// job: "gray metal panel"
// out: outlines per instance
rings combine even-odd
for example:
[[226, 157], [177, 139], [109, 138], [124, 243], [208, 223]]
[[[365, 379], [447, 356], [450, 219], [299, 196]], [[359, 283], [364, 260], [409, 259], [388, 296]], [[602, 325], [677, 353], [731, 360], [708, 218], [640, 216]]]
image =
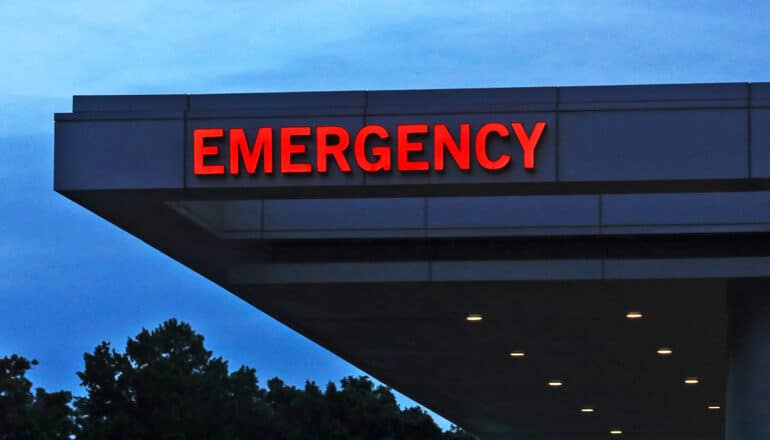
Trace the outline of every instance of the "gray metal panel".
[[766, 439], [770, 430], [770, 420], [768, 416], [768, 397], [770, 393], [770, 384], [765, 378], [770, 368], [770, 296], [766, 294], [770, 289], [770, 284], [767, 279], [732, 281], [728, 286], [727, 325], [728, 371], [726, 397], [726, 439]]
[[760, 224], [692, 224], [670, 225], [641, 225], [619, 226], [603, 226], [601, 229], [601, 235], [663, 235], [686, 234], [731, 234], [765, 232], [770, 232], [770, 223], [764, 223]]
[[605, 279], [666, 279], [689, 278], [724, 278], [765, 277], [770, 276], [770, 257], [736, 257], [732, 258], [691, 258], [669, 259], [622, 259], [605, 261]]
[[599, 197], [595, 195], [558, 195], [554, 196], [501, 196], [479, 197], [433, 197], [428, 199], [427, 223], [429, 228], [458, 228], [462, 229], [475, 228], [524, 228], [531, 227], [540, 228], [586, 226], [598, 227], [599, 221]]
[[147, 111], [152, 112], [182, 112], [186, 110], [187, 99], [187, 95], [94, 95], [90, 96], [73, 96], [73, 113], [88, 112], [143, 112]]
[[429, 270], [427, 262], [380, 262], [378, 263], [324, 263], [274, 264], [244, 264], [236, 265], [229, 270], [229, 284], [235, 285], [260, 284], [291, 284], [314, 283], [348, 283], [371, 282], [402, 282], [429, 281]]
[[417, 90], [375, 91], [368, 92], [367, 114], [372, 115], [395, 114], [433, 114], [454, 113], [530, 111], [552, 111], [556, 109], [557, 87], [536, 87], [534, 88], [507, 88], [473, 89]]
[[422, 231], [425, 225], [424, 198], [385, 198], [377, 199], [309, 199], [287, 200], [265, 200], [264, 225], [266, 231], [358, 230], [397, 229], [418, 229]]
[[[369, 174], [365, 176], [366, 185], [450, 184], [508, 183], [515, 182], [554, 182], [556, 178], [556, 119], [554, 113], [482, 113], [484, 114], [417, 115], [369, 116], [366, 120], [366, 124], [378, 124], [384, 126], [390, 134], [390, 140], [386, 143], [370, 137], [367, 147], [388, 144], [392, 146], [393, 171]], [[445, 124], [455, 139], [459, 142], [459, 127], [460, 123], [469, 123], [471, 127], [471, 169], [467, 171], [460, 170], [448, 154], [445, 158], [445, 168], [443, 172], [433, 170], [434, 158], [434, 124]], [[409, 139], [423, 142], [424, 148], [423, 153], [414, 153], [409, 156], [412, 161], [427, 161], [430, 165], [431, 171], [421, 172], [396, 172], [396, 153], [397, 125], [424, 123], [429, 125], [429, 134], [425, 136], [414, 136]], [[482, 125], [489, 122], [502, 122], [511, 132], [510, 137], [503, 139], [497, 136], [490, 136], [487, 143], [487, 153], [492, 160], [497, 159], [501, 153], [509, 154], [512, 160], [506, 167], [498, 171], [491, 171], [481, 168], [475, 157], [474, 144], [475, 134]], [[510, 127], [510, 122], [522, 122], [529, 135], [537, 121], [546, 121], [546, 126], [535, 151], [535, 169], [529, 170], [523, 168], [523, 151]]]
[[[280, 127], [334, 125], [345, 127], [351, 133], [355, 133], [362, 125], [362, 117], [299, 117], [297, 118], [259, 118], [237, 119], [199, 119], [189, 120], [187, 126], [188, 134], [185, 147], [185, 185], [190, 188], [260, 187], [329, 186], [363, 185], [363, 173], [355, 166], [352, 148], [346, 150], [345, 155], [351, 166], [353, 172], [347, 173], [340, 172], [335, 161], [330, 161], [328, 174], [320, 174], [314, 169], [310, 174], [280, 174]], [[226, 175], [206, 176], [195, 176], [193, 168], [193, 130], [197, 128], [225, 128], [225, 137], [218, 142], [211, 140], [206, 144], [219, 146], [219, 157], [209, 159], [212, 164], [227, 164], [229, 160], [229, 148], [227, 144], [227, 130], [231, 128], [244, 128], [249, 142], [253, 143], [258, 127], [273, 127], [273, 161], [274, 171], [272, 175], [264, 174], [261, 162], [255, 175], [247, 175], [242, 167], [240, 176], [232, 176], [226, 171]], [[296, 163], [311, 163], [315, 168], [315, 140], [314, 129], [312, 135], [296, 142], [306, 144], [306, 155], [293, 157]]]
[[262, 231], [263, 202], [260, 200], [229, 200], [223, 202], [223, 217], [222, 228], [224, 232], [249, 231]]
[[57, 122], [98, 121], [130, 121], [153, 120], [183, 120], [185, 116], [185, 111], [159, 111], [151, 110], [133, 111], [127, 110], [125, 111], [83, 111], [75, 113], [56, 113], [53, 118]]
[[532, 237], [545, 236], [556, 237], [600, 235], [600, 228], [597, 224], [592, 226], [539, 226], [517, 227], [493, 228], [451, 228], [441, 229], [431, 228], [426, 230], [426, 236], [430, 238], [470, 238], [493, 237]]
[[521, 261], [435, 261], [431, 263], [431, 280], [436, 281], [496, 281], [519, 280], [582, 280], [601, 279], [602, 271], [602, 260], [523, 260]]
[[[751, 113], [751, 178], [770, 178], [770, 108], [752, 108]], [[768, 101], [770, 104], [770, 97]]]
[[208, 230], [214, 234], [219, 234], [223, 230], [224, 218], [224, 201], [181, 200], [183, 201], [171, 201], [167, 203], [178, 212], [200, 226]]
[[653, 279], [740, 278], [763, 277], [770, 276], [770, 257], [726, 257], [722, 258], [633, 259], [536, 260], [484, 261], [433, 261], [358, 263], [305, 263], [235, 264], [229, 271], [229, 283], [234, 285], [375, 282], [415, 282], [424, 281], [447, 282], [470, 281], [529, 281]]
[[194, 118], [205, 117], [233, 117], [237, 115], [274, 117], [281, 116], [339, 115], [339, 114], [363, 116], [366, 99], [366, 92], [294, 92], [286, 93], [219, 94], [190, 95], [190, 117]]
[[183, 187], [183, 130], [184, 124], [182, 120], [141, 121], [57, 121], [55, 131], [55, 149], [54, 186], [56, 190], [123, 189], [166, 189]]
[[751, 103], [752, 107], [770, 107], [770, 83], [764, 82], [766, 83], [753, 83], [750, 85], [751, 89]]
[[602, 196], [602, 226], [665, 225], [721, 225], [766, 224], [770, 223], [770, 192], [764, 191], [751, 192], [687, 193], [665, 194], [615, 194]]
[[569, 111], [578, 110], [607, 110], [628, 108], [649, 109], [677, 108], [746, 107], [748, 95], [748, 85], [744, 83], [724, 83], [720, 84], [676, 84], [654, 85], [561, 87], [559, 95], [560, 109]]
[[357, 229], [310, 230], [268, 230], [263, 232], [263, 238], [275, 240], [280, 239], [310, 239], [314, 240], [323, 239], [373, 239], [402, 238], [421, 238], [426, 236], [425, 228], [417, 228], [415, 229], [369, 229], [365, 230]]
[[681, 111], [672, 110], [640, 111], [565, 112], [560, 114], [559, 129], [560, 148], [559, 155], [559, 181], [564, 182], [605, 181], [620, 181], [736, 179], [748, 178], [748, 139], [746, 110], [704, 109]]

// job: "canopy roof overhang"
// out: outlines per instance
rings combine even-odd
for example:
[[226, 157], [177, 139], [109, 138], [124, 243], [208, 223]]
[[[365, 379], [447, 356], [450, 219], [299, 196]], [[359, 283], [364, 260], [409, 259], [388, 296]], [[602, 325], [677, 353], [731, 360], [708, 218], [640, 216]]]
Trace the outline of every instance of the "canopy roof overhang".
[[[600, 438], [617, 426], [626, 438], [717, 439], [724, 435], [724, 411], [708, 411], [707, 405], [724, 406], [728, 364], [728, 302], [732, 291], [763, 286], [770, 273], [770, 86], [763, 84], [694, 85], [268, 94], [75, 97], [72, 113], [56, 115], [55, 189], [368, 372], [483, 438], [574, 439]], [[375, 123], [389, 128], [403, 122], [477, 124], [490, 120], [547, 121], [534, 170], [515, 169], [491, 174], [478, 167], [434, 173], [341, 173], [259, 176], [202, 176], [193, 174], [192, 131], [197, 127], [251, 127], [325, 124], [357, 127]], [[627, 320], [628, 311], [643, 311], [642, 320]], [[673, 347], [673, 356], [657, 355], [660, 347]], [[698, 386], [685, 386], [683, 379], [698, 376]], [[467, 314], [481, 314], [482, 322], [466, 322]], [[563, 380], [562, 388], [548, 387], [548, 380]], [[526, 352], [523, 358], [510, 357], [512, 351]], [[504, 150], [490, 144], [491, 155]]]

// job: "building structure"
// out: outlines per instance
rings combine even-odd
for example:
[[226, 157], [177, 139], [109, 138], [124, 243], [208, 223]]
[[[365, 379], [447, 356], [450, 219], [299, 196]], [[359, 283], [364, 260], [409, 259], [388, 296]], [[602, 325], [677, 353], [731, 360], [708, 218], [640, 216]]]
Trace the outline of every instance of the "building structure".
[[75, 96], [71, 113], [55, 114], [55, 190], [177, 260], [381, 380], [484, 439], [767, 439], [770, 427], [770, 84], [735, 83], [634, 86], [136, 96]]

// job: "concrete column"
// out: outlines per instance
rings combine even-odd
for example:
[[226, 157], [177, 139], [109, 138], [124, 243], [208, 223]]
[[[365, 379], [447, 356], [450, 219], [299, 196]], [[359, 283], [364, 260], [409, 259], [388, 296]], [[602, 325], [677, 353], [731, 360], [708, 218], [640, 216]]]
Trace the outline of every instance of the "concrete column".
[[770, 439], [770, 280], [766, 279], [732, 281], [729, 286], [728, 297], [728, 370], [726, 410], [726, 440], [763, 440]]

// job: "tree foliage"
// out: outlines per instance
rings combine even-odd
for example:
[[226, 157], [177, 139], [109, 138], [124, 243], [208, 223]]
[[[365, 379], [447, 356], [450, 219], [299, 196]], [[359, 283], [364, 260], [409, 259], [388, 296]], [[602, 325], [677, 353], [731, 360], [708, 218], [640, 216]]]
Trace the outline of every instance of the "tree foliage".
[[243, 367], [229, 373], [227, 362], [213, 355], [204, 345], [204, 339], [187, 324], [171, 319], [152, 331], [145, 330], [127, 341], [125, 353], [116, 352], [106, 341], [84, 356], [86, 368], [78, 374], [87, 392], [87, 397], [77, 398], [75, 404], [79, 425], [78, 439], [246, 439], [291, 440], [403, 439], [408, 440], [473, 439], [458, 429], [443, 433], [429, 415], [418, 407], [400, 409], [390, 388], [376, 385], [366, 377], [348, 377], [341, 380], [340, 388], [330, 382], [323, 391], [314, 382], [307, 382], [302, 390], [289, 385], [277, 378], [268, 381], [266, 390], [260, 387], [254, 369]]
[[32, 393], [32, 382], [26, 378], [26, 373], [38, 362], [16, 355], [0, 358], [0, 440], [41, 440], [68, 439], [74, 431], [74, 424], [72, 411], [69, 405], [71, 394], [65, 391], [50, 393], [39, 387]]
[[[255, 370], [244, 366], [231, 372], [226, 362], [205, 348], [204, 339], [187, 324], [171, 319], [152, 331], [142, 330], [136, 337], [128, 339], [124, 352], [116, 351], [106, 341], [99, 344], [92, 353], [84, 354], [84, 370], [77, 373], [87, 394], [74, 400], [74, 414], [77, 439], [186, 440], [208, 439], [321, 440], [468, 440], [475, 438], [456, 428], [444, 433], [428, 414], [418, 407], [401, 409], [389, 387], [374, 384], [368, 377], [349, 377], [342, 379], [339, 386], [330, 381], [323, 390], [314, 382], [308, 382], [300, 389], [273, 377], [263, 389], [259, 384]], [[4, 371], [17, 382], [1, 381], [0, 405], [10, 399], [16, 402], [0, 408], [0, 430], [33, 433], [37, 422], [64, 436], [0, 436], [0, 440], [64, 438], [72, 431], [72, 415], [69, 405], [69, 393], [46, 394], [40, 389], [34, 398], [29, 393], [31, 383], [22, 377], [29, 365], [21, 358], [10, 358]], [[15, 415], [20, 408], [30, 408], [24, 417]]]

